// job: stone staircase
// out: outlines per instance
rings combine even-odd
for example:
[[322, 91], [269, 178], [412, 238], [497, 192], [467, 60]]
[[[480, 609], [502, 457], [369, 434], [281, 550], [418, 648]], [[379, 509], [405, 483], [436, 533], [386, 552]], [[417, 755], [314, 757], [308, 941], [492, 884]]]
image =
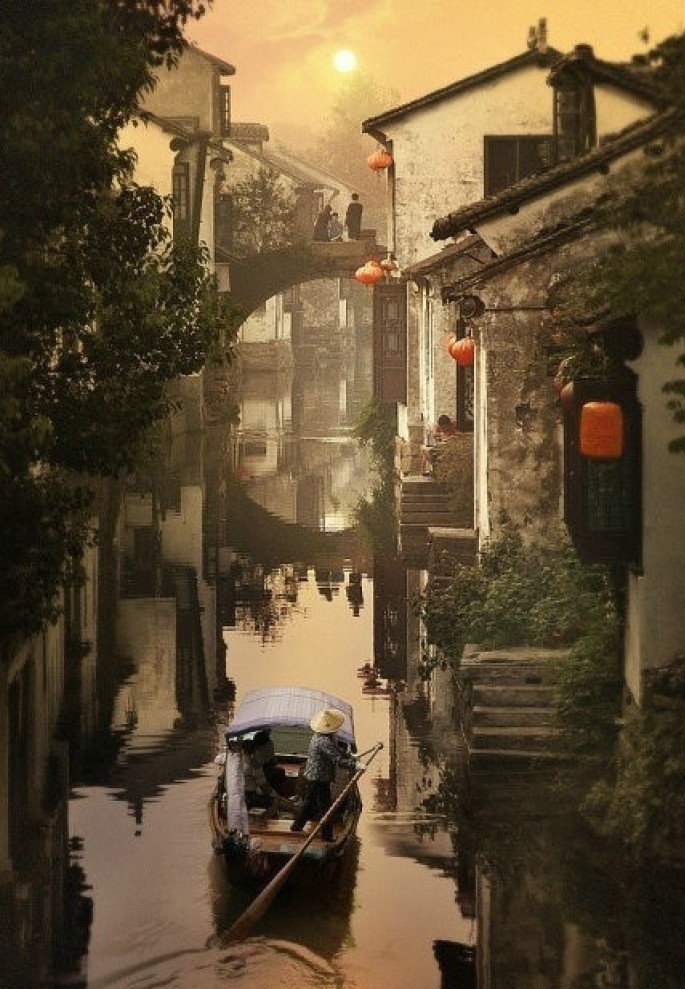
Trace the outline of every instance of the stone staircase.
[[403, 559], [409, 566], [426, 567], [428, 562], [429, 544], [429, 529], [434, 527], [445, 528], [457, 527], [456, 513], [450, 503], [450, 491], [448, 485], [436, 481], [430, 476], [411, 475], [402, 478], [399, 498], [400, 534], [400, 550]]
[[559, 745], [559, 733], [555, 723], [553, 676], [556, 663], [566, 655], [566, 651], [519, 647], [511, 649], [481, 652], [471, 649], [463, 658], [459, 673], [459, 680], [462, 702], [462, 725], [472, 767], [490, 767], [505, 763], [526, 767], [564, 758]]

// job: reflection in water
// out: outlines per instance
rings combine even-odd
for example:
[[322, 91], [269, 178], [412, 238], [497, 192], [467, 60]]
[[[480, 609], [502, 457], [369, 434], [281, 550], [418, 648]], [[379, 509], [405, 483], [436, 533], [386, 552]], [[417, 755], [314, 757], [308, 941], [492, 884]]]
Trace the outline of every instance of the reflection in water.
[[[347, 852], [340, 861], [334, 863], [321, 874], [299, 874], [283, 891], [260, 923], [259, 934], [269, 939], [302, 945], [314, 954], [331, 962], [351, 937], [351, 922], [360, 851], [358, 840], [353, 839]], [[222, 945], [222, 937], [251, 901], [254, 894], [231, 886], [227, 880], [223, 860], [217, 856], [210, 865], [211, 892], [216, 938], [213, 944]], [[301, 910], [303, 898], [307, 905], [306, 911]]]
[[[426, 573], [406, 567], [392, 553], [386, 525], [366, 527], [382, 537], [373, 552], [351, 525], [357, 497], [369, 490], [368, 463], [349, 438], [352, 413], [365, 395], [342, 350], [332, 361], [324, 334], [289, 373], [245, 372], [239, 430], [233, 427], [216, 380], [189, 379], [179, 385], [179, 406], [159, 459], [111, 495], [102, 527], [113, 539], [100, 547], [103, 590], [99, 635], [67, 652], [69, 695], [47, 781], [31, 782], [18, 756], [27, 743], [30, 682], [15, 681], [9, 706], [13, 727], [8, 758], [16, 801], [11, 820], [12, 857], [22, 884], [10, 923], [25, 947], [44, 916], [62, 924], [56, 954], [72, 985], [117, 989], [307, 986], [363, 989], [683, 989], [685, 966], [685, 886], [681, 872], [636, 868], [618, 847], [592, 834], [578, 817], [574, 792], [566, 790], [563, 772], [470, 771], [459, 745], [451, 673], [427, 643], [413, 603], [425, 587]], [[336, 873], [305, 889], [288, 885], [264, 919], [258, 937], [230, 947], [221, 940], [251, 895], [228, 885], [220, 859], [212, 855], [205, 809], [216, 772], [213, 760], [236, 693], [276, 683], [302, 683], [351, 700], [361, 749], [381, 739], [386, 747], [361, 784], [365, 808], [354, 848]], [[33, 971], [10, 972], [15, 946], [2, 944], [2, 989], [43, 987], [50, 932], [46, 926], [34, 948]], [[70, 864], [66, 860], [63, 757], [67, 739], [71, 747]], [[21, 835], [16, 807], [25, 821], [32, 801], [41, 825]], [[366, 366], [356, 350], [354, 372]], [[371, 505], [366, 521], [378, 522]]]

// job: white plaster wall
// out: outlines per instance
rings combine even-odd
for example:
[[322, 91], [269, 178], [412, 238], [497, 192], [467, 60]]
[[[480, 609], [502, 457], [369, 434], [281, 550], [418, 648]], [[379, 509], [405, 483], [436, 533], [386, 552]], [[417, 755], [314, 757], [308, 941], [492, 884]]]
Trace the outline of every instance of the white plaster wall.
[[484, 135], [552, 134], [552, 92], [545, 82], [549, 69], [527, 66], [489, 83], [414, 112], [386, 126], [386, 132], [393, 142], [395, 186], [396, 236], [394, 248], [401, 266], [406, 266], [435, 252], [435, 243], [428, 235], [435, 219], [481, 198], [484, 191], [483, 162]]
[[215, 239], [214, 226], [214, 200], [215, 174], [209, 163], [213, 156], [211, 151], [206, 154], [199, 231], [199, 243], [204, 245], [209, 249], [210, 262], [213, 263]]
[[482, 333], [474, 367], [474, 526], [479, 532], [479, 546], [490, 537], [490, 517], [488, 497], [488, 430], [487, 359], [486, 339]]
[[199, 129], [208, 132], [213, 132], [215, 128], [216, 89], [219, 79], [218, 69], [210, 62], [191, 48], [186, 48], [176, 66], [170, 69], [159, 68], [156, 88], [144, 97], [144, 108], [161, 116], [184, 118], [193, 117], [197, 119]]
[[138, 121], [137, 126], [129, 124], [120, 131], [118, 143], [123, 148], [132, 148], [136, 151], [137, 160], [134, 174], [135, 180], [138, 184], [152, 187], [162, 196], [172, 195], [172, 172], [175, 155], [169, 146], [173, 136], [151, 121]]
[[685, 457], [668, 452], [668, 442], [683, 432], [673, 421], [661, 389], [664, 382], [678, 375], [674, 362], [678, 354], [671, 348], [658, 344], [656, 331], [646, 329], [644, 351], [633, 366], [639, 375], [639, 398], [643, 407], [643, 574], [631, 576], [629, 588], [628, 630], [626, 648], [626, 679], [636, 698], [640, 697], [639, 670], [666, 664], [685, 649], [685, 467]]
[[650, 115], [654, 112], [654, 108], [644, 100], [603, 84], [597, 84], [595, 88], [595, 103], [597, 134], [599, 141], [605, 135], [615, 133], [640, 119]]

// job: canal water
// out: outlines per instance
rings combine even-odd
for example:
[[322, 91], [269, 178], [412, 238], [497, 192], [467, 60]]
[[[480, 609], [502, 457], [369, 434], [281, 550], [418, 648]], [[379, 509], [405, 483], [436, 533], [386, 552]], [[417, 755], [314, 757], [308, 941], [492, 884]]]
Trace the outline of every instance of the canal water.
[[[514, 773], [507, 766], [469, 773], [459, 741], [451, 671], [433, 660], [413, 605], [426, 578], [377, 545], [357, 520], [373, 519], [374, 479], [368, 455], [352, 437], [352, 424], [371, 390], [369, 325], [361, 319], [332, 360], [324, 341], [277, 369], [243, 367], [227, 391], [211, 383], [202, 400], [192, 382], [185, 383], [164, 464], [124, 490], [119, 524], [114, 646], [100, 664], [116, 661], [116, 676], [89, 693], [98, 703], [82, 708], [68, 816], [70, 854], [62, 958], [69, 972], [59, 983], [90, 989], [264, 989], [269, 985], [307, 989], [684, 989], [685, 974], [685, 888], [679, 874], [634, 867], [622, 852], [590, 832], [579, 817], [573, 788], [556, 773]], [[356, 840], [334, 882], [286, 886], [246, 941], [228, 945], [225, 935], [253, 895], [230, 885], [211, 847], [207, 805], [219, 769], [214, 762], [235, 701], [255, 687], [302, 683], [352, 702], [360, 751], [381, 740], [384, 747], [360, 782], [364, 806]], [[365, 663], [376, 664], [381, 688], [370, 689], [358, 672]], [[82, 695], [98, 680], [84, 661], [80, 679]], [[222, 409], [224, 394], [237, 396], [235, 409]], [[204, 423], [197, 409], [206, 405], [211, 413]]]
[[[88, 962], [88, 987], [217, 986], [226, 981], [241, 987], [330, 985], [374, 989], [441, 986], [435, 941], [473, 942], [474, 924], [457, 906], [451, 842], [440, 817], [421, 808], [430, 777], [437, 787], [439, 772], [404, 725], [397, 696], [366, 696], [356, 669], [372, 656], [372, 608], [366, 604], [355, 617], [342, 587], [329, 601], [311, 573], [299, 585], [276, 634], [266, 639], [250, 624], [226, 629], [229, 669], [241, 695], [255, 686], [304, 683], [352, 701], [360, 749], [382, 740], [385, 747], [362, 780], [363, 811], [357, 843], [335, 888], [286, 889], [252, 937], [242, 945], [222, 948], [222, 936], [249, 901], [249, 896], [227, 884], [220, 859], [212, 856], [206, 808], [217, 770], [213, 762], [225, 713], [219, 707], [217, 729], [194, 731], [163, 740], [140, 723], [120, 753], [111, 786], [77, 787], [70, 811], [72, 834], [83, 848], [79, 855], [94, 903]], [[157, 754], [162, 747], [171, 765], [167, 782], [146, 800], [132, 798], [146, 769], [146, 751]], [[364, 602], [372, 599], [371, 579], [363, 579]], [[122, 717], [132, 704], [122, 697]], [[133, 680], [123, 689], [135, 692], [138, 686]]]
[[[145, 529], [149, 502], [158, 519], [162, 593], [150, 594], [144, 556], [151, 540], [124, 532], [116, 651], [126, 658], [104, 735], [74, 780], [69, 812], [72, 876], [76, 877], [76, 940], [82, 952], [79, 972], [66, 979], [96, 989], [152, 989], [156, 987], [334, 987], [350, 989], [438, 989], [445, 984], [445, 950], [476, 942], [472, 898], [458, 894], [453, 835], [441, 811], [425, 803], [437, 793], [445, 752], [430, 712], [444, 721], [452, 706], [449, 677], [429, 684], [388, 648], [379, 656], [379, 616], [393, 611], [377, 575], [394, 571], [393, 595], [400, 575], [406, 611], [406, 575], [398, 559], [375, 566], [373, 546], [354, 529], [359, 500], [371, 499], [375, 482], [368, 455], [351, 435], [354, 418], [371, 391], [368, 310], [340, 355], [327, 361], [325, 349], [298, 351], [295, 365], [269, 370], [244, 368], [232, 383], [240, 425], [210, 422], [208, 439], [196, 431], [191, 392], [185, 391], [186, 411], [175, 424], [170, 458], [152, 496], [142, 482], [124, 498], [125, 529]], [[235, 685], [237, 703], [250, 688], [299, 683], [342, 697], [353, 705], [359, 750], [381, 741], [384, 747], [360, 782], [364, 807], [356, 840], [334, 883], [286, 887], [250, 939], [227, 946], [223, 937], [254, 895], [228, 884], [221, 859], [212, 853], [206, 807], [218, 772], [215, 761], [231, 713], [230, 686]], [[197, 581], [197, 604], [205, 644], [199, 672], [190, 636], [175, 642], [163, 590], [171, 580], [180, 610], [189, 566], [213, 579]], [[369, 689], [357, 668], [380, 659], [380, 688]], [[212, 510], [221, 533], [207, 554]], [[190, 628], [190, 609], [175, 615]]]

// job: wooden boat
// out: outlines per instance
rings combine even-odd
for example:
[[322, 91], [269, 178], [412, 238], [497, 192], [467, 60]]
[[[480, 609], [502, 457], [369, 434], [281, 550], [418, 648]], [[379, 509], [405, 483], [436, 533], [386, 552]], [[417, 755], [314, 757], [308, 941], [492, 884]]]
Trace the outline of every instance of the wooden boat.
[[[335, 735], [342, 748], [356, 752], [352, 707], [344, 700], [317, 690], [301, 687], [272, 687], [247, 693], [237, 709], [226, 733], [227, 745], [252, 737], [257, 732], [269, 728], [282, 778], [281, 796], [272, 808], [238, 809], [239, 815], [247, 825], [247, 830], [234, 829], [236, 807], [228, 803], [240, 799], [227, 776], [227, 765], [231, 758], [230, 753], [222, 766], [208, 806], [214, 852], [224, 857], [229, 878], [235, 882], [267, 882], [300, 850], [315, 826], [311, 821], [299, 832], [292, 832], [290, 828], [305, 787], [303, 773], [312, 732], [309, 724], [314, 714], [325, 708], [336, 708], [345, 714], [345, 722]], [[356, 781], [335, 816], [333, 824], [334, 841], [323, 841], [320, 836], [315, 837], [302, 856], [302, 866], [321, 867], [340, 859], [355, 833], [362, 805]], [[332, 790], [333, 801], [351, 780], [353, 773], [340, 769]]]

